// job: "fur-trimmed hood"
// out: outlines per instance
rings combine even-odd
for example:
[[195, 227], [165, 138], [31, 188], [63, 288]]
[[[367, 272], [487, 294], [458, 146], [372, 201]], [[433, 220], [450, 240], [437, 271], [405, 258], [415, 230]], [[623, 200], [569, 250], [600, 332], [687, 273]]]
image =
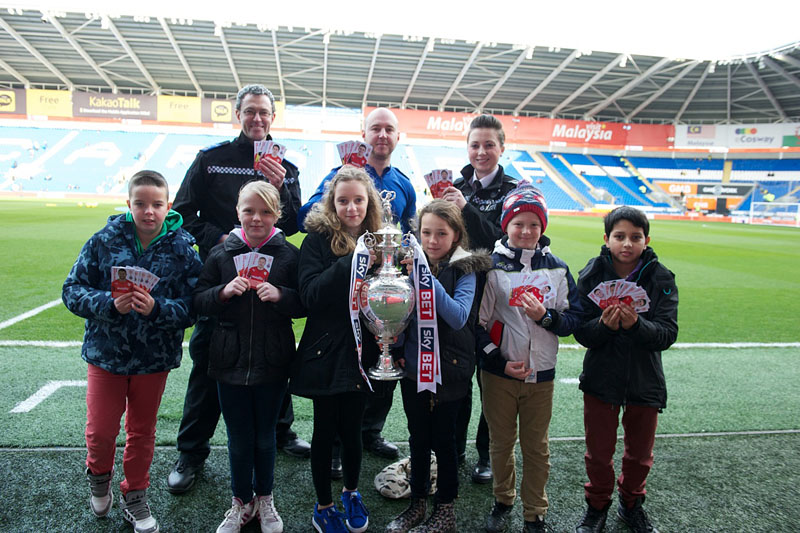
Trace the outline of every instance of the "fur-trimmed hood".
[[[456, 268], [467, 274], [471, 273], [488, 272], [492, 266], [492, 260], [490, 254], [487, 250], [480, 249], [476, 250], [466, 250], [458, 245], [447, 264]], [[446, 265], [440, 263], [439, 268], [441, 269]]]
[[309, 212], [303, 224], [306, 232], [313, 232], [326, 234], [330, 234], [331, 230], [327, 219], [321, 209], [321, 204], [315, 204]]

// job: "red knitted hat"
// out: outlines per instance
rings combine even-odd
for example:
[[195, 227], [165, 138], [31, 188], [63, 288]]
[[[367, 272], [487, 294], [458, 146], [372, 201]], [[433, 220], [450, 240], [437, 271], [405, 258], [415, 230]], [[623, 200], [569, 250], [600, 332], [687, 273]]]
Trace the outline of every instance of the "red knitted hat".
[[547, 208], [545, 200], [541, 191], [527, 182], [521, 182], [518, 186], [509, 192], [504, 199], [501, 218], [501, 229], [505, 233], [508, 224], [514, 216], [521, 212], [528, 211], [535, 213], [540, 219], [543, 234], [545, 232], [548, 220]]

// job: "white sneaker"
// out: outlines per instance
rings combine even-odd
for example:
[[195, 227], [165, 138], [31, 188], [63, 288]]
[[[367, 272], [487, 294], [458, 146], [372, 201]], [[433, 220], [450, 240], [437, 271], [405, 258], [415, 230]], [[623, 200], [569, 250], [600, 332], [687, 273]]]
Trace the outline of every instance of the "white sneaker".
[[87, 467], [86, 472], [86, 477], [89, 484], [91, 493], [90, 502], [90, 506], [94, 514], [99, 517], [105, 517], [109, 513], [113, 503], [113, 493], [111, 487], [111, 481], [113, 477], [113, 470], [107, 474], [94, 475]]
[[252, 499], [249, 503], [245, 504], [238, 498], [234, 497], [232, 500], [232, 505], [230, 509], [225, 512], [224, 520], [217, 528], [216, 533], [238, 533], [243, 526], [254, 519], [256, 510], [256, 498]]
[[278, 514], [274, 504], [274, 500], [272, 494], [264, 496], [257, 496], [259, 521], [262, 533], [283, 533], [283, 522], [281, 518]]
[[133, 525], [135, 533], [158, 533], [159, 529], [158, 523], [152, 515], [148, 504], [146, 490], [136, 490], [120, 497], [120, 506], [123, 512], [124, 518]]

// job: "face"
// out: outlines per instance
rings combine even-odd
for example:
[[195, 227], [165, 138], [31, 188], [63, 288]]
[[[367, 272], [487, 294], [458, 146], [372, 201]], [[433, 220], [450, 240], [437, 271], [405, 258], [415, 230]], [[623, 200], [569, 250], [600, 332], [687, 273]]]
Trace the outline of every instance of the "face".
[[334, 194], [334, 202], [336, 213], [346, 231], [354, 235], [360, 233], [362, 224], [366, 216], [368, 203], [368, 196], [366, 188], [362, 183], [355, 181], [344, 181], [337, 184]]
[[490, 128], [478, 128], [471, 131], [468, 138], [468, 157], [471, 164], [475, 169], [478, 177], [482, 177], [490, 173], [497, 167], [500, 157], [504, 151], [504, 146], [500, 142], [497, 130]]
[[264, 140], [269, 132], [274, 115], [270, 100], [266, 95], [258, 95], [248, 94], [243, 98], [240, 109], [236, 110], [236, 115], [242, 127], [242, 130], [246, 137], [252, 141], [260, 140]]
[[541, 222], [539, 218], [535, 213], [528, 211], [523, 211], [514, 216], [507, 225], [506, 229], [509, 239], [509, 245], [514, 248], [525, 249], [535, 249], [541, 235]]
[[634, 268], [650, 240], [650, 237], [645, 237], [643, 229], [636, 226], [627, 220], [621, 220], [614, 225], [610, 235], [604, 236], [604, 241], [610, 250], [613, 262], [616, 266], [620, 266]]
[[432, 262], [437, 263], [449, 254], [455, 242], [457, 242], [460, 236], [443, 218], [431, 213], [426, 213], [422, 218], [420, 222], [420, 233], [421, 245], [428, 257]]
[[118, 272], [118, 278], [122, 281], [126, 280], [127, 275], [125, 270], [121, 270], [119, 271]]
[[385, 109], [377, 109], [371, 113], [367, 118], [363, 135], [365, 142], [374, 148], [369, 157], [383, 160], [389, 159], [399, 140], [399, 133], [397, 120], [393, 113]]
[[248, 240], [254, 244], [263, 242], [272, 231], [274, 225], [278, 217], [270, 211], [266, 203], [258, 194], [254, 193], [241, 197], [237, 206], [237, 214], [243, 230]]
[[163, 223], [172, 204], [168, 200], [167, 189], [151, 185], [141, 185], [133, 188], [127, 203], [132, 215], [140, 239], [149, 242], [160, 233]]

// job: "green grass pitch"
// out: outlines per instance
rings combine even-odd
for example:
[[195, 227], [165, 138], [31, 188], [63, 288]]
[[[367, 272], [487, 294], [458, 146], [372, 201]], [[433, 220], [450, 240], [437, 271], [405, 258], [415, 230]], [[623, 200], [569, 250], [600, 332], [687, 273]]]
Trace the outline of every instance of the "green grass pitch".
[[[787, 347], [695, 347], [669, 350], [664, 356], [669, 392], [668, 407], [660, 417], [655, 466], [649, 479], [647, 508], [660, 531], [795, 531], [800, 519], [797, 473], [800, 469], [800, 390], [800, 349], [795, 345]], [[115, 504], [109, 519], [98, 520], [89, 512], [82, 468], [84, 457], [85, 387], [63, 387], [28, 413], [9, 412], [47, 382], [85, 380], [86, 369], [77, 347], [25, 346], [10, 341], [81, 341], [83, 322], [58, 305], [0, 330], [0, 531], [129, 531]], [[650, 241], [663, 263], [675, 272], [680, 293], [679, 343], [797, 343], [800, 339], [800, 268], [800, 231], [793, 228], [673, 221], [653, 221]], [[78, 207], [75, 201], [0, 200], [0, 245], [2, 250], [0, 323], [60, 298], [61, 286], [83, 243], [121, 204]], [[174, 444], [190, 365], [186, 352], [184, 365], [170, 375], [158, 420], [157, 448], [152, 470], [151, 506], [164, 531], [213, 531], [229, 504], [230, 493], [224, 427], [221, 423], [212, 443], [216, 445], [194, 491], [180, 498], [166, 492], [164, 481], [175, 458]], [[581, 398], [575, 383], [557, 381], [552, 427], [549, 521], [553, 531], [572, 531], [583, 510], [583, 458]], [[310, 516], [314, 498], [308, 462], [279, 454], [276, 470], [276, 502], [289, 532], [311, 531]], [[568, 263], [574, 275], [599, 251], [603, 232], [600, 218], [552, 215], [548, 228], [553, 251]], [[477, 457], [469, 445], [467, 465], [462, 468], [460, 496], [457, 506], [459, 532], [479, 532], [492, 501], [491, 488], [470, 483], [468, 467]], [[366, 453], [360, 485], [371, 514], [371, 531], [379, 531], [407, 503], [383, 499], [372, 488], [372, 477], [387, 463]], [[397, 397], [383, 433], [407, 452], [405, 418]], [[565, 347], [560, 353], [556, 379], [574, 379], [579, 375], [583, 350]], [[296, 431], [310, 439], [312, 418], [310, 402], [296, 398]], [[610, 515], [606, 532], [627, 531], [620, 521]], [[521, 529], [521, 505], [517, 501], [511, 531]], [[299, 336], [304, 321], [297, 321], [296, 330]], [[301, 235], [289, 239], [299, 245]]]

